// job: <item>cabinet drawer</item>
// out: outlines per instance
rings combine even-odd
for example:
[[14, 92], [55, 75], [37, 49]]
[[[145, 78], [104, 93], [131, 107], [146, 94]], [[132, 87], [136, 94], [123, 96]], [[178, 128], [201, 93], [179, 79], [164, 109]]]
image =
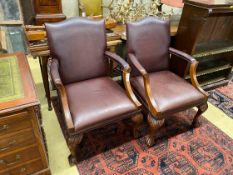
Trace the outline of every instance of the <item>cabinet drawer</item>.
[[0, 154], [4, 152], [11, 151], [15, 149], [21, 148], [25, 146], [28, 146], [36, 142], [36, 140], [34, 134], [32, 130], [28, 129], [28, 130], [22, 132], [18, 132], [17, 134], [10, 136], [6, 138], [0, 139]]
[[30, 163], [20, 166], [16, 168], [14, 168], [10, 170], [0, 173], [0, 175], [29, 175], [39, 171], [43, 170], [44, 168], [42, 161], [40, 159], [35, 161], [34, 161]]
[[28, 128], [32, 128], [30, 117], [28, 112], [27, 111], [23, 111], [23, 112], [16, 113], [11, 115], [4, 116], [0, 116], [0, 137], [6, 134], [8, 134], [14, 132], [20, 131], [20, 130]]
[[0, 157], [0, 170], [2, 170], [7, 169], [11, 167], [16, 166], [23, 163], [40, 157], [40, 153], [37, 147], [30, 147], [32, 148], [25, 149], [9, 155], [2, 157]]

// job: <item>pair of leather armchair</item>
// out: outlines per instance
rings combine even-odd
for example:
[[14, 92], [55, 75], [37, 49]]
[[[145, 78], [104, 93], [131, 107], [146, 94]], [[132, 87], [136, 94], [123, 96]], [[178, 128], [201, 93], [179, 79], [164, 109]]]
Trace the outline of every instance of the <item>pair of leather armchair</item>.
[[[172, 113], [184, 110], [198, 105], [198, 110], [193, 123], [194, 123], [199, 115], [207, 109], [207, 94], [200, 87], [197, 81], [195, 73], [197, 62], [190, 56], [182, 52], [169, 48], [170, 41], [169, 26], [168, 22], [149, 17], [138, 22], [127, 24], [128, 58], [128, 63], [117, 55], [106, 51], [106, 40], [104, 20], [98, 21], [94, 21], [82, 18], [72, 18], [62, 22], [51, 24], [46, 24], [47, 35], [52, 58], [51, 68], [50, 66], [52, 80], [56, 86], [64, 115], [65, 131], [65, 137], [71, 152], [69, 158], [70, 164], [76, 163], [76, 146], [81, 142], [84, 133], [90, 130], [130, 117], [135, 124], [133, 130], [135, 138], [139, 136], [138, 130], [143, 119], [142, 110], [145, 111], [150, 130], [145, 140], [150, 147], [154, 144], [155, 134], [158, 129], [164, 122], [164, 117]], [[170, 53], [190, 63], [190, 73], [192, 85], [188, 83], [170, 70]], [[122, 88], [108, 76], [109, 74], [108, 66], [109, 58], [121, 65], [122, 71], [122, 77], [125, 89]], [[132, 78], [130, 78], [131, 66], [132, 68]]]

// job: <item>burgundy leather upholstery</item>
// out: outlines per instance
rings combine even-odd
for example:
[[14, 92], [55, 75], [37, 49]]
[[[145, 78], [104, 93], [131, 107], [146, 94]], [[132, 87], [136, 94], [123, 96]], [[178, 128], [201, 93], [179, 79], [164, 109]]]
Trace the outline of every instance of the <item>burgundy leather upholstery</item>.
[[[168, 50], [170, 43], [170, 33], [169, 26], [170, 26], [168, 21], [164, 21], [158, 20], [153, 17], [149, 17], [145, 19], [137, 22], [129, 23], [127, 25], [127, 33], [128, 53], [134, 54], [143, 67], [147, 70], [148, 73], [151, 72], [157, 71], [164, 70], [168, 69], [169, 65], [169, 54]], [[136, 75], [136, 71], [132, 71], [132, 75]]]
[[[184, 110], [194, 106], [196, 106], [202, 103], [205, 98], [203, 94], [202, 94], [197, 90], [190, 84], [185, 81], [175, 74], [169, 71], [160, 71], [158, 72], [150, 73], [149, 76], [152, 94], [152, 96], [158, 105], [161, 112], [165, 115], [167, 115]], [[142, 76], [139, 76], [132, 78], [131, 82], [133, 87], [137, 92], [143, 100], [145, 102], [142, 104], [146, 104], [146, 100], [143, 80]]]
[[111, 78], [107, 77], [100, 77], [102, 78], [97, 78], [67, 85], [65, 87], [67, 94], [71, 115], [73, 119], [76, 131], [81, 132], [84, 130], [92, 129], [102, 125], [104, 125], [114, 121], [119, 120], [123, 118], [128, 116], [129, 113], [137, 111], [135, 106], [126, 95], [123, 89], [115, 82]]
[[[53, 59], [50, 67], [53, 81], [57, 86], [61, 100], [62, 98], [65, 104], [67, 100], [66, 111], [63, 113], [68, 113], [67, 118], [72, 118], [71, 122], [73, 125], [75, 130], [75, 134], [82, 133], [95, 128], [126, 117], [130, 117], [135, 114], [140, 112], [137, 107], [122, 88], [115, 82], [111, 78], [107, 77], [108, 59], [106, 58], [111, 58], [121, 65], [125, 71], [129, 71], [129, 66], [127, 62], [115, 54], [105, 51], [106, 47], [106, 37], [104, 20], [97, 21], [79, 18], [73, 18], [62, 22], [50, 24], [46, 24], [49, 45]], [[62, 104], [64, 110], [64, 104]]]
[[195, 62], [195, 59], [188, 55], [184, 53], [171, 48], [169, 50], [170, 36], [170, 26], [168, 21], [159, 20], [154, 17], [149, 17], [140, 21], [127, 24], [128, 59], [133, 72], [137, 72], [132, 79], [131, 77], [131, 83], [137, 95], [141, 100], [141, 101], [149, 111], [148, 102], [146, 98], [143, 77], [143, 75], [145, 79], [148, 75], [150, 84], [148, 83], [151, 90], [151, 97], [155, 102], [156, 110], [159, 115], [165, 115], [184, 110], [201, 104], [207, 101], [206, 96], [193, 86], [169, 70], [170, 58], [169, 51], [174, 54], [183, 58], [183, 60], [187, 61], [190, 63]]
[[59, 23], [46, 23], [46, 27], [51, 55], [54, 58], [58, 59], [60, 65], [59, 70], [63, 84], [67, 84], [71, 83], [101, 76], [105, 76], [107, 72], [107, 68], [106, 59], [104, 59], [104, 52], [106, 48], [106, 40], [104, 20], [98, 21], [94, 21], [86, 19], [78, 18], [73, 18], [66, 20]]

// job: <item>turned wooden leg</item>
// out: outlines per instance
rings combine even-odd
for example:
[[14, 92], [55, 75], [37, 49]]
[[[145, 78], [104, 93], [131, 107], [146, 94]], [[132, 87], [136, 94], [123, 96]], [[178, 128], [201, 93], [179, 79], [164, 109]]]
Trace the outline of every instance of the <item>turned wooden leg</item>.
[[68, 146], [69, 148], [71, 153], [68, 158], [70, 166], [72, 166], [76, 164], [77, 162], [76, 155], [76, 151], [77, 145], [81, 143], [83, 136], [83, 134], [78, 134], [80, 135], [71, 136], [69, 137], [68, 142]]
[[165, 119], [161, 119], [159, 120], [149, 114], [148, 115], [147, 119], [149, 126], [149, 132], [147, 136], [146, 137], [146, 144], [150, 147], [154, 145], [155, 143], [156, 130], [157, 132], [158, 130], [164, 123]]
[[136, 115], [131, 118], [132, 122], [133, 120], [134, 125], [132, 129], [133, 129], [133, 134], [134, 138], [139, 138], [140, 136], [140, 127], [143, 121], [143, 117], [142, 113], [140, 113]]
[[203, 104], [199, 106], [198, 105], [198, 110], [195, 116], [191, 125], [192, 129], [194, 127], [199, 117], [200, 115], [201, 117], [201, 113], [202, 114], [207, 110], [208, 106], [208, 104], [206, 103], [204, 104]]
[[43, 82], [46, 96], [48, 105], [48, 110], [51, 111], [52, 109], [51, 101], [50, 92], [49, 86], [48, 73], [47, 66], [49, 57], [45, 56], [41, 57], [39, 57], [40, 66], [42, 75]]

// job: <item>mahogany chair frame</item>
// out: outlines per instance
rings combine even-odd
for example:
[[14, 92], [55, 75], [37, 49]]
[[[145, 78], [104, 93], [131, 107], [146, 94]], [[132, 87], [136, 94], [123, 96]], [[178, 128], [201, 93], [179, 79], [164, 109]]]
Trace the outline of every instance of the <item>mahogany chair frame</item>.
[[[145, 91], [146, 99], [149, 112], [150, 111], [147, 117], [148, 122], [150, 127], [150, 129], [149, 133], [146, 138], [146, 142], [148, 146], [151, 146], [155, 144], [155, 135], [157, 130], [164, 124], [165, 120], [163, 115], [160, 110], [158, 104], [157, 106], [156, 102], [152, 96], [150, 82], [149, 78], [149, 74], [147, 72], [139, 62], [134, 54], [130, 53], [129, 52], [128, 57], [128, 58], [135, 67], [139, 72], [143, 78]], [[189, 73], [191, 80], [192, 85], [201, 93], [204, 95], [205, 99], [204, 103], [198, 106], [197, 105], [198, 110], [194, 118], [191, 126], [194, 127], [196, 123], [199, 116], [207, 110], [208, 106], [207, 102], [208, 98], [208, 94], [202, 89], [197, 80], [196, 74], [196, 70], [198, 65], [198, 61], [196, 61], [196, 59], [189, 55], [183, 52], [176, 49], [170, 47], [169, 50], [170, 55], [173, 55], [180, 59], [182, 59], [187, 62], [188, 62], [189, 66]]]
[[[76, 156], [76, 149], [77, 145], [81, 143], [83, 136], [84, 133], [80, 133], [76, 132], [69, 108], [67, 96], [66, 91], [59, 74], [59, 64], [57, 59], [52, 59], [51, 66], [50, 71], [51, 69], [51, 76], [54, 83], [57, 89], [60, 100], [61, 106], [63, 111], [65, 126], [66, 131], [64, 133], [68, 146], [71, 152], [71, 154], [69, 157], [69, 161], [70, 165], [73, 165], [77, 163]], [[129, 80], [130, 76], [130, 73], [131, 69], [128, 63], [119, 56], [114, 53], [107, 51], [105, 51], [105, 58], [113, 61], [120, 65], [121, 65], [122, 77], [125, 88], [126, 93], [129, 98], [130, 98], [137, 108], [138, 110], [131, 118], [134, 123], [133, 130], [133, 134], [135, 138], [139, 137], [139, 127], [143, 120], [143, 116], [141, 113], [142, 104], [139, 102], [134, 94]]]

